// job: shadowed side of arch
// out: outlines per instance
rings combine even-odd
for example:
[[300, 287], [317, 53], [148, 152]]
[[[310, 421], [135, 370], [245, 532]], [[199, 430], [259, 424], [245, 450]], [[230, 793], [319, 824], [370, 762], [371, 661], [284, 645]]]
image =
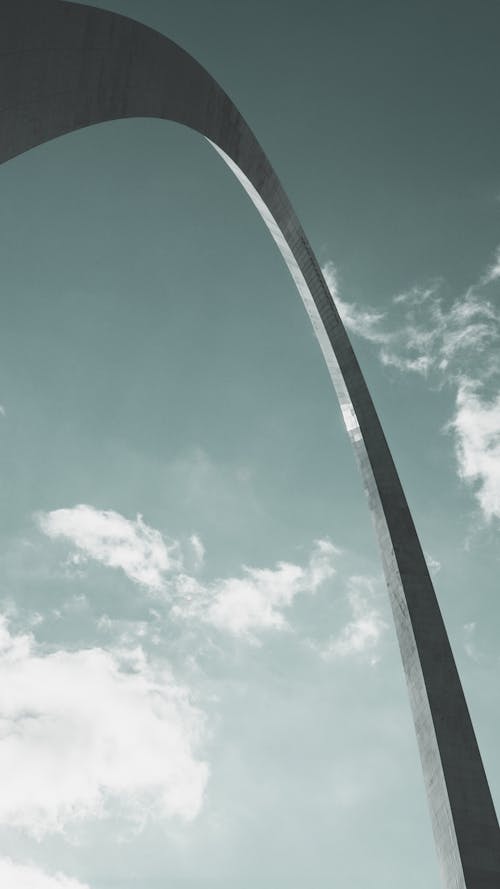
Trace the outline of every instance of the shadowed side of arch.
[[64, 133], [101, 122], [128, 117], [152, 117], [175, 121], [199, 132], [213, 145], [243, 185], [265, 221], [284, 258], [308, 312], [339, 399], [347, 431], [359, 465], [377, 533], [413, 712], [443, 884], [448, 889], [497, 889], [500, 885], [500, 831], [470, 717], [437, 600], [402, 487], [364, 378], [317, 261], [282, 186], [255, 137], [229, 97], [194, 59], [164, 36], [136, 22], [113, 13], [58, 0], [2, 0], [0, 15], [0, 163]]

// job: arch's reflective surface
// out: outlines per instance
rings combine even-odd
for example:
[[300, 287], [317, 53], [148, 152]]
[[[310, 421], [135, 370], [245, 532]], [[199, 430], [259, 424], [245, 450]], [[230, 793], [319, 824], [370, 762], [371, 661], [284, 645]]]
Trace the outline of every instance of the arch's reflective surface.
[[275, 239], [301, 295], [319, 341], [339, 399], [347, 430], [361, 471], [379, 541], [412, 707], [443, 882], [448, 889], [497, 889], [500, 885], [500, 831], [465, 700], [431, 581], [400, 481], [363, 376], [317, 261], [277, 177], [247, 124], [223, 90], [195, 60], [164, 36], [119, 15], [59, 0], [2, 0], [0, 16], [0, 163], [63, 133], [100, 122], [127, 117], [154, 117], [176, 121], [198, 131], [212, 143], [245, 187]]

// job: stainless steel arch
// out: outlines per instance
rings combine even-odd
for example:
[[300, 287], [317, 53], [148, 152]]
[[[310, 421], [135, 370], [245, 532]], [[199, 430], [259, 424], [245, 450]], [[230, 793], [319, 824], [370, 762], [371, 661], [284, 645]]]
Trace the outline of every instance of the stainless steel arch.
[[500, 832], [471, 721], [434, 590], [400, 481], [362, 373], [317, 261], [289, 201], [257, 140], [228, 96], [194, 59], [164, 36], [136, 22], [112, 13], [58, 0], [2, 0], [0, 16], [0, 163], [52, 138], [95, 123], [126, 117], [155, 117], [176, 121], [198, 131], [212, 143], [245, 187], [275, 239], [301, 295], [319, 341], [339, 399], [347, 430], [359, 465], [376, 528], [411, 702], [443, 883], [446, 889], [500, 889]]

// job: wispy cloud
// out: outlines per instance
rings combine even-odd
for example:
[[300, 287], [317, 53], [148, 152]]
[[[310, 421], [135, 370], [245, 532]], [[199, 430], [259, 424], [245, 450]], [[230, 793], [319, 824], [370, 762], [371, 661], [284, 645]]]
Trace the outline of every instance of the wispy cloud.
[[425, 553], [426, 562], [428, 567], [431, 574], [437, 574], [441, 569], [441, 565], [440, 561], [436, 559], [429, 553]]
[[6, 889], [90, 889], [89, 885], [59, 873], [50, 875], [36, 866], [16, 863], [9, 858], [0, 858], [0, 885]]
[[121, 569], [130, 580], [158, 593], [164, 589], [166, 573], [180, 568], [178, 543], [167, 544], [159, 531], [148, 526], [139, 514], [135, 520], [130, 520], [118, 513], [110, 510], [100, 510], [88, 505], [79, 505], [72, 508], [60, 509], [45, 513], [39, 513], [37, 517], [40, 528], [51, 539], [64, 538], [77, 548], [77, 562], [81, 564], [82, 559], [92, 559], [108, 567]]
[[4, 417], [6, 416], [6, 412], [5, 408], [1, 403], [0, 406], [0, 416]]
[[464, 632], [464, 648], [467, 655], [470, 659], [476, 662], [480, 662], [480, 657], [477, 649], [476, 640], [476, 622], [470, 622], [465, 624], [463, 628]]
[[489, 375], [500, 368], [497, 358], [491, 354], [491, 347], [500, 342], [500, 313], [484, 290], [485, 286], [500, 278], [500, 249], [495, 261], [484, 276], [464, 293], [450, 302], [444, 282], [438, 279], [425, 286], [415, 286], [393, 297], [390, 312], [382, 312], [367, 308], [360, 309], [356, 304], [347, 302], [340, 297], [335, 266], [328, 262], [322, 269], [345, 324], [351, 332], [379, 346], [379, 358], [384, 365], [423, 376], [435, 374], [437, 382], [456, 380], [470, 371], [471, 366], [482, 356], [483, 362], [487, 357], [488, 367], [484, 369]]
[[369, 308], [361, 308], [354, 303], [350, 303], [342, 298], [339, 286], [337, 270], [333, 262], [329, 261], [321, 269], [334, 299], [335, 303], [344, 323], [349, 330], [369, 341], [380, 344], [388, 342], [392, 336], [383, 327], [386, 316], [384, 312], [379, 312]]
[[204, 563], [205, 553], [205, 547], [198, 534], [192, 534], [189, 540], [194, 556], [195, 568], [200, 569]]
[[109, 803], [116, 802], [126, 816], [141, 824], [150, 814], [162, 818], [177, 817], [188, 821], [200, 812], [208, 773], [207, 765], [194, 754], [204, 738], [204, 720], [200, 711], [191, 703], [188, 691], [177, 683], [167, 667], [150, 663], [139, 646], [126, 652], [91, 648], [83, 650], [45, 652], [30, 634], [11, 634], [6, 618], [0, 618], [0, 782], [3, 790], [0, 799], [0, 824], [24, 829], [37, 837], [60, 831], [77, 820], [106, 816]]
[[493, 261], [488, 268], [485, 273], [480, 282], [486, 285], [492, 283], [500, 278], [500, 245], [496, 251]]
[[377, 650], [387, 625], [376, 605], [374, 582], [371, 578], [360, 576], [354, 576], [349, 579], [347, 596], [351, 614], [351, 618], [337, 636], [331, 638], [326, 646], [322, 649], [321, 654], [325, 660], [330, 660], [355, 656], [368, 658], [371, 664], [375, 664], [378, 660]]
[[303, 566], [288, 562], [278, 562], [275, 568], [269, 569], [244, 566], [242, 576], [216, 580], [206, 586], [186, 575], [179, 575], [176, 587], [178, 600], [173, 610], [178, 617], [196, 618], [234, 636], [243, 638], [254, 643], [258, 641], [258, 634], [264, 631], [289, 629], [286, 612], [298, 594], [314, 592], [335, 573], [335, 559], [338, 554], [336, 547], [329, 540], [318, 540], [314, 545], [307, 565]]
[[[390, 313], [378, 312], [347, 303], [340, 298], [337, 277], [333, 264], [327, 263], [323, 270], [346, 326], [350, 331], [377, 345], [380, 361], [386, 366], [429, 378], [438, 388], [446, 384], [452, 388], [455, 400], [455, 414], [445, 428], [453, 431], [459, 478], [474, 487], [476, 497], [486, 519], [500, 518], [500, 394], [490, 394], [500, 390], [500, 311], [492, 298], [492, 288], [497, 287], [500, 280], [500, 246], [488, 268], [462, 295], [450, 300], [444, 281], [436, 280], [424, 287], [416, 286], [394, 296]], [[485, 394], [485, 383], [489, 388], [489, 395]]]

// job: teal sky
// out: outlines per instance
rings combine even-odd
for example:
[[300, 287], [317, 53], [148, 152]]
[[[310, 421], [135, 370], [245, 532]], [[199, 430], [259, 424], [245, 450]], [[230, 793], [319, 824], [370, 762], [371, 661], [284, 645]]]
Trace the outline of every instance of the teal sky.
[[[12, 889], [327, 889], [439, 889], [439, 877], [403, 673], [367, 505], [333, 390], [310, 324], [286, 267], [250, 200], [214, 151], [199, 136], [174, 124], [144, 119], [103, 124], [48, 143], [0, 166], [2, 304], [0, 332], [0, 445], [2, 450], [0, 542], [0, 726], [0, 883]], [[279, 175], [339, 301], [398, 466], [435, 583], [466, 693], [497, 810], [500, 806], [499, 560], [500, 486], [500, 131], [498, 109], [500, 7], [495, 0], [418, 2], [256, 0], [117, 0], [99, 5], [129, 15], [159, 29], [195, 56], [226, 89], [256, 134]]]

